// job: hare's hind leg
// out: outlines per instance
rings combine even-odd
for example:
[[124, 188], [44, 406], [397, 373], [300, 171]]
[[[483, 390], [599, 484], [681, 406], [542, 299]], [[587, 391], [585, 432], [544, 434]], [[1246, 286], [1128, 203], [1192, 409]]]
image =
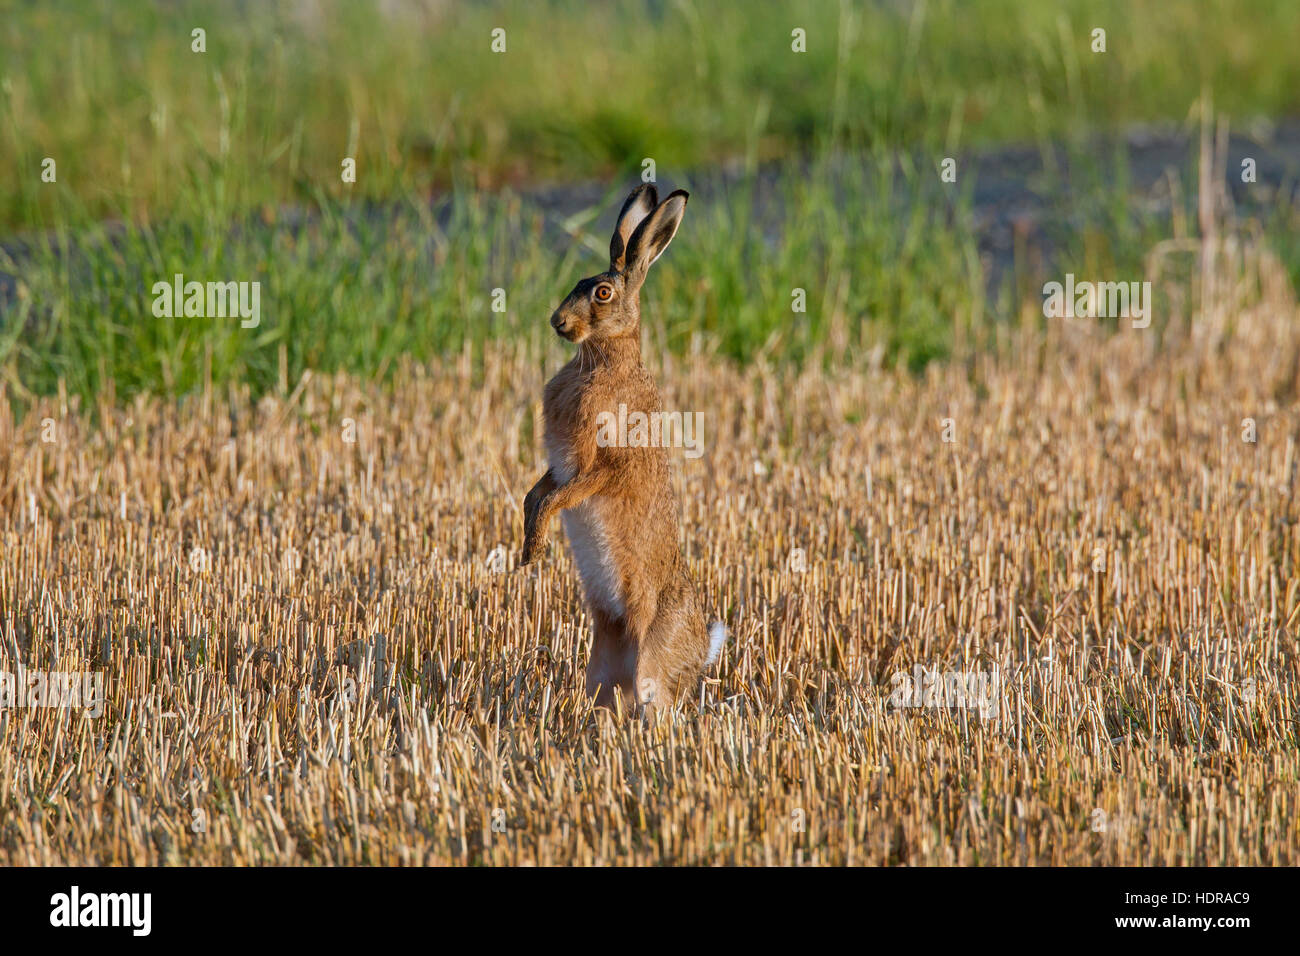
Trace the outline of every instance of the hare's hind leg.
[[636, 648], [626, 631], [626, 625], [622, 619], [613, 617], [601, 609], [593, 608], [594, 632], [591, 652], [586, 674], [587, 695], [595, 697], [596, 706], [614, 708], [616, 689], [621, 692], [626, 706], [632, 706], [636, 662]]
[[687, 580], [670, 586], [661, 597], [655, 618], [639, 646], [636, 668], [636, 685], [637, 701], [649, 710], [672, 707], [679, 698], [692, 693], [707, 660], [708, 640], [703, 617], [698, 607], [693, 588]]

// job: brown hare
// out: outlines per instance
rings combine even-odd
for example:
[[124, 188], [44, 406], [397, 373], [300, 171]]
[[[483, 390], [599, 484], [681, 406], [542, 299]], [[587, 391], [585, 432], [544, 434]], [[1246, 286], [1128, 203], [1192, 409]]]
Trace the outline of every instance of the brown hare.
[[547, 384], [544, 394], [545, 440], [549, 469], [528, 493], [524, 505], [525, 537], [521, 564], [529, 564], [544, 555], [551, 518], [560, 514], [594, 624], [594, 638], [585, 684], [598, 705], [612, 706], [616, 690], [627, 701], [653, 711], [694, 693], [703, 670], [718, 658], [727, 632], [720, 622], [708, 628], [678, 542], [677, 504], [671, 489], [666, 451], [661, 447], [611, 447], [598, 440], [598, 419], [604, 413], [660, 412], [662, 399], [641, 361], [639, 293], [649, 268], [670, 244], [683, 217], [689, 193], [677, 189], [659, 204], [655, 186], [643, 185], [633, 191], [622, 207], [611, 242], [609, 270], [579, 281], [549, 319], [557, 334], [578, 346], [577, 354]]

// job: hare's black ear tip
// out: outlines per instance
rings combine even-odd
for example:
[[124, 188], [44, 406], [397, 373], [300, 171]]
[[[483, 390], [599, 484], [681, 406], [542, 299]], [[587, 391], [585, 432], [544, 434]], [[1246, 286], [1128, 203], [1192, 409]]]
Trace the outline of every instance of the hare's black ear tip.
[[680, 189], [677, 189], [666, 198], [671, 199], [675, 197], [680, 197], [685, 204], [689, 200], [690, 195], [688, 191]]

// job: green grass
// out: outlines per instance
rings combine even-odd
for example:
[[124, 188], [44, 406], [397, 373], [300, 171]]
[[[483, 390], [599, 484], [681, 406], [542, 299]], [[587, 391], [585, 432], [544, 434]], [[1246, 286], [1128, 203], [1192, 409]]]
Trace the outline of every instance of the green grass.
[[[1182, 118], [1204, 90], [1230, 115], [1289, 114], [1300, 106], [1300, 63], [1290, 48], [1300, 27], [1296, 6], [1235, 0], [1218, 3], [872, 3], [713, 4], [619, 0], [590, 9], [574, 4], [179, 3], [148, 7], [82, 0], [65, 5], [12, 4], [0, 21], [0, 153], [17, 173], [0, 178], [0, 224], [30, 248], [0, 267], [18, 278], [18, 297], [0, 318], [0, 377], [17, 400], [65, 387], [74, 394], [190, 393], [208, 381], [271, 389], [309, 369], [381, 375], [401, 357], [426, 358], [505, 336], [521, 339], [549, 362], [563, 354], [545, 319], [575, 279], [603, 268], [607, 238], [582, 227], [617, 204], [648, 156], [663, 177], [685, 183], [716, 159], [740, 159], [747, 172], [725, 197], [704, 194], [645, 291], [645, 322], [655, 348], [710, 348], [735, 357], [813, 360], [884, 346], [885, 358], [918, 368], [949, 351], [958, 330], [979, 338], [991, 320], [1013, 316], [1041, 279], [1021, 263], [989, 302], [969, 210], [970, 177], [957, 188], [939, 185], [932, 158], [1006, 140], [1074, 143], [1135, 120]], [[1134, 213], [1123, 185], [1122, 167], [1098, 157], [1095, 181], [1070, 194], [1072, 221], [1059, 239], [1064, 268], [1129, 275], [1171, 223]], [[244, 330], [235, 319], [155, 319], [150, 287], [180, 272], [189, 279], [262, 282], [262, 325]], [[513, 198], [516, 186], [588, 178], [607, 180], [611, 190], [599, 209], [565, 209], [561, 224]], [[1290, 209], [1265, 226], [1297, 276], [1296, 212]], [[754, 222], [754, 190], [771, 189], [776, 219]], [[759, 162], [789, 156], [773, 185], [759, 185]], [[357, 156], [358, 183], [341, 183], [340, 159]], [[1092, 27], [1107, 28], [1107, 54], [1088, 51]], [[57, 158], [58, 183], [40, 182], [42, 157]], [[492, 27], [507, 28], [507, 53], [489, 51]], [[792, 28], [807, 29], [808, 54], [790, 52]], [[207, 53], [190, 52], [190, 30], [207, 29]], [[791, 312], [792, 289], [806, 289], [807, 313]], [[491, 311], [494, 288], [506, 289], [506, 312]]]
[[[211, 186], [195, 186], [190, 214], [149, 222], [55, 231], [14, 262], [0, 264], [19, 278], [19, 295], [0, 329], [0, 373], [17, 399], [65, 388], [88, 399], [112, 388], [120, 397], [143, 391], [183, 396], [211, 383], [244, 382], [256, 393], [292, 385], [302, 371], [346, 369], [368, 377], [386, 374], [403, 358], [422, 360], [512, 338], [544, 362], [557, 363], [568, 350], [546, 324], [551, 310], [578, 278], [606, 268], [608, 236], [592, 218], [608, 219], [627, 182], [591, 209], [565, 209], [566, 219], [550, 218], [512, 194], [456, 188], [432, 206], [414, 193], [388, 206], [366, 206], [320, 197], [309, 216], [225, 218], [212, 212]], [[1015, 260], [990, 299], [970, 212], [970, 181], [954, 190], [929, 171], [853, 154], [838, 154], [832, 161], [786, 164], [773, 175], [746, 174], [724, 191], [700, 190], [669, 253], [655, 266], [642, 297], [649, 346], [684, 354], [701, 348], [745, 361], [857, 361], [878, 345], [885, 360], [918, 368], [948, 354], [957, 333], [976, 347], [1025, 305], [1042, 306], [1043, 263]], [[1140, 278], [1144, 257], [1157, 241], [1175, 234], [1174, 217], [1195, 222], [1195, 196], [1159, 215], [1139, 210], [1111, 184], [1124, 181], [1122, 159], [1101, 162], [1091, 182], [1075, 183], [1052, 237], [1058, 248], [1049, 276]], [[188, 279], [261, 282], [261, 323], [244, 329], [237, 318], [154, 318], [152, 286], [180, 272]], [[1299, 209], [1257, 223], [1266, 240], [1300, 279]], [[806, 312], [791, 311], [794, 289], [805, 291]], [[505, 290], [505, 312], [491, 308], [494, 289]]]
[[[474, 184], [613, 176], [653, 157], [661, 169], [681, 169], [748, 152], [774, 157], [823, 145], [958, 150], [978, 143], [1059, 139], [1153, 118], [1180, 120], [1204, 89], [1219, 109], [1236, 116], [1300, 113], [1300, 7], [1291, 2], [1119, 0], [840, 3], [835, 0], [716, 2], [636, 0], [476, 3], [333, 0], [256, 3], [210, 0], [155, 4], [78, 0], [55, 4], [7, 1], [0, 23], [0, 152], [9, 168], [0, 180], [0, 226], [46, 228], [77, 211], [98, 217], [167, 215], [201, 182], [222, 205], [313, 201], [319, 193], [380, 198], [448, 183], [457, 175]], [[40, 162], [47, 156], [58, 161], [59, 185], [40, 182]], [[339, 163], [350, 154], [359, 162], [356, 185], [342, 183]], [[1107, 53], [1091, 52], [1090, 30], [1107, 29]], [[191, 29], [206, 29], [206, 53], [191, 52]], [[807, 53], [791, 52], [791, 30], [806, 30]], [[506, 29], [506, 53], [491, 52], [491, 30]]]
[[[222, 220], [185, 217], [67, 234], [57, 233], [13, 266], [22, 284], [6, 338], [0, 336], [0, 366], [21, 392], [48, 393], [62, 380], [73, 393], [91, 396], [112, 383], [119, 395], [144, 390], [184, 395], [211, 381], [242, 381], [261, 392], [279, 383], [281, 354], [292, 377], [307, 368], [378, 373], [403, 356], [419, 359], [510, 336], [556, 358], [564, 351], [545, 320], [576, 279], [606, 268], [608, 236], [587, 231], [572, 239], [513, 197], [459, 189], [431, 208], [415, 198], [380, 213], [321, 199], [311, 220], [243, 223], [237, 229]], [[951, 316], [981, 298], [981, 276], [971, 269], [969, 224], [952, 229], [961, 211], [936, 195], [904, 203], [894, 196], [894, 172], [866, 163], [836, 174], [792, 169], [766, 188], [785, 211], [774, 234], [769, 223], [752, 223], [753, 179], [723, 200], [693, 208], [669, 255], [656, 266], [643, 297], [643, 321], [655, 346], [681, 351], [700, 346], [737, 356], [807, 359], [838, 327], [860, 348], [880, 337], [897, 337], [895, 352], [916, 363], [941, 353]], [[180, 272], [188, 279], [260, 281], [261, 325], [245, 330], [237, 318], [154, 318], [152, 286]], [[792, 290], [805, 289], [807, 312], [792, 312]], [[492, 290], [505, 289], [505, 312], [492, 311]]]

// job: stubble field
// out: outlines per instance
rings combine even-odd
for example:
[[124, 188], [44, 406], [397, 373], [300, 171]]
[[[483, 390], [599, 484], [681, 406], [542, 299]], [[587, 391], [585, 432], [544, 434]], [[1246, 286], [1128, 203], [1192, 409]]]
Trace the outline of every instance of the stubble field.
[[[846, 342], [852, 361], [736, 365], [715, 355], [646, 354], [669, 408], [703, 412], [705, 455], [674, 458], [686, 552], [708, 609], [730, 627], [729, 645], [696, 704], [657, 724], [592, 710], [580, 692], [590, 629], [560, 532], [540, 567], [516, 570], [523, 494], [542, 470], [539, 396], [563, 351], [496, 345], [483, 356], [400, 368], [387, 386], [310, 374], [256, 403], [237, 387], [210, 387], [188, 401], [44, 399], [24, 417], [0, 405], [0, 670], [103, 673], [103, 713], [12, 705], [0, 712], [0, 864], [215, 864], [1296, 864], [1300, 845], [1297, 650], [1299, 538], [1295, 497], [1300, 317], [1284, 269], [1256, 244], [1226, 236], [1168, 252], [1198, 266], [1160, 286], [1172, 309], [1158, 332], [1080, 320], [1006, 327], [993, 350], [963, 350], [920, 377], [872, 367]], [[920, 670], [991, 678], [990, 708], [896, 705], [897, 676]]]

